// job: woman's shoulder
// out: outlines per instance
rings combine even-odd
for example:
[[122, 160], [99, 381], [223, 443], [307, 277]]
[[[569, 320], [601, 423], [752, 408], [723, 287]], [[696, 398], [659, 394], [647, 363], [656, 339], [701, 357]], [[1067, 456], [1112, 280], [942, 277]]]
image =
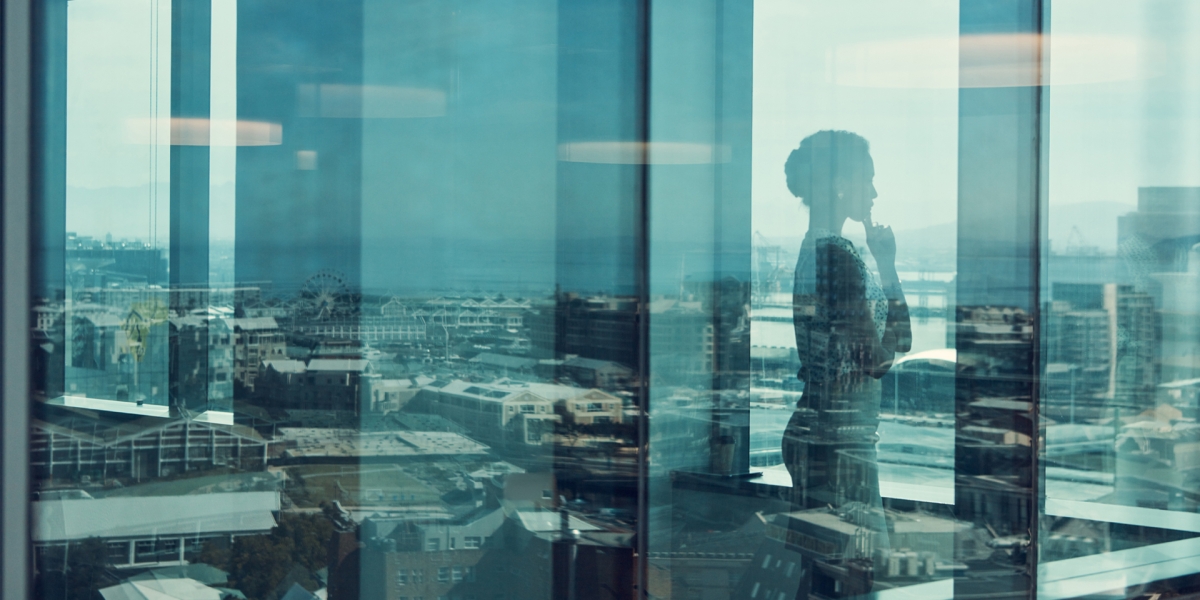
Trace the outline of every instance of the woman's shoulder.
[[829, 252], [858, 258], [859, 254], [853, 243], [849, 240], [839, 235], [833, 234], [828, 234], [807, 240], [815, 250], [822, 252]]
[[863, 263], [861, 258], [852, 242], [839, 235], [823, 231], [814, 232], [810, 231], [802, 244], [798, 260], [797, 269], [798, 274], [802, 271], [815, 274], [812, 270], [817, 269], [827, 272], [831, 270], [835, 272], [854, 273], [861, 272]]
[[816, 270], [844, 281], [857, 280], [865, 280], [866, 274], [865, 264], [853, 243], [843, 237], [834, 235], [815, 240], [810, 253], [812, 264]]

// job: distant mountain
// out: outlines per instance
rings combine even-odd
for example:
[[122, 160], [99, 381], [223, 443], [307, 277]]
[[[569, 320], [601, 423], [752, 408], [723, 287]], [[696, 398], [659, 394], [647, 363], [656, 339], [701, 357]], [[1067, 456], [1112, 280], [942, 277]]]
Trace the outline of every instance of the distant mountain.
[[[1053, 250], [1063, 250], [1069, 246], [1092, 246], [1104, 253], [1115, 253], [1117, 245], [1117, 217], [1136, 210], [1136, 206], [1114, 202], [1096, 201], [1052, 206], [1047, 216], [1048, 235]], [[897, 246], [907, 251], [946, 251], [955, 248], [957, 243], [957, 220], [919, 228], [896, 231]], [[1077, 234], [1072, 239], [1072, 233], [1077, 230]]]
[[[116, 239], [127, 238], [148, 239], [150, 207], [150, 185], [122, 187], [88, 188], [67, 186], [67, 216], [66, 229], [82, 236], [91, 236], [103, 239], [107, 234]], [[159, 186], [159, 206], [164, 214], [169, 208], [169, 186]]]
[[906, 252], [913, 251], [925, 251], [930, 250], [949, 251], [954, 249], [957, 244], [957, 220], [944, 223], [936, 224], [920, 228], [896, 231], [897, 249], [902, 249]]
[[[149, 238], [152, 226], [150, 222], [151, 185], [145, 184], [137, 186], [92, 188], [67, 186], [67, 216], [66, 230], [101, 239], [110, 234], [115, 239], [127, 238], [145, 240]], [[214, 185], [210, 190], [210, 209], [217, 215], [210, 224], [214, 239], [233, 239], [234, 183]], [[158, 186], [158, 215], [159, 225], [157, 233], [160, 242], [166, 243], [168, 239], [170, 196], [169, 182], [160, 182]]]
[[[895, 231], [898, 249], [903, 253], [911, 251], [949, 251], [955, 249], [957, 236], [957, 221], [952, 221], [920, 228]], [[781, 246], [786, 253], [795, 255], [803, 241], [803, 236], [769, 237], [768, 242]], [[860, 226], [848, 222], [843, 233], [846, 238], [858, 246], [865, 246], [865, 237]]]
[[[1082, 248], [1093, 247], [1103, 254], [1115, 255], [1117, 244], [1117, 218], [1135, 210], [1137, 206], [1115, 202], [1098, 201], [1053, 205], [1046, 216], [1051, 249], [1061, 252], [1071, 246]], [[898, 267], [902, 270], [937, 270], [951, 271], [955, 270], [958, 227], [956, 220], [916, 228], [897, 230]], [[781, 236], [768, 239], [769, 243], [781, 246], [792, 261], [804, 236]], [[845, 236], [859, 247], [866, 246], [861, 226], [851, 223], [845, 227]]]

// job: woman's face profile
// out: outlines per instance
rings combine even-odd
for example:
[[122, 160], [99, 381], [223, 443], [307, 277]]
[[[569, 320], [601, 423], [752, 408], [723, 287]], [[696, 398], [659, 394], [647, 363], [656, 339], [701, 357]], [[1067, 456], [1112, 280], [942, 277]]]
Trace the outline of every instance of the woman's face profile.
[[838, 202], [847, 217], [855, 222], [865, 222], [869, 219], [874, 202], [878, 195], [873, 183], [875, 173], [872, 158], [867, 154], [850, 169], [840, 179], [837, 192], [838, 196]]

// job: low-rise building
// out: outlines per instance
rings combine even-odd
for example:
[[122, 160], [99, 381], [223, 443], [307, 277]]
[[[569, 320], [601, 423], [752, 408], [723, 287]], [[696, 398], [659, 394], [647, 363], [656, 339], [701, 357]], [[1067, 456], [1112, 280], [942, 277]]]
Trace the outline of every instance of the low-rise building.
[[564, 513], [556, 511], [507, 511], [503, 509], [486, 509], [459, 521], [424, 522], [366, 518], [362, 526], [361, 599], [382, 600], [453, 598], [614, 598], [624, 600], [634, 598], [632, 532], [607, 529], [574, 515], [568, 516], [565, 525], [579, 537], [567, 540], [562, 536]]
[[370, 362], [363, 359], [349, 359], [313, 358], [306, 364], [300, 361], [288, 359], [271, 360], [264, 362], [255, 392], [260, 401], [270, 407], [299, 410], [334, 411], [351, 412], [357, 414], [363, 409], [363, 378], [373, 373]]
[[592, 389], [547, 383], [518, 383], [514, 382], [507, 385], [515, 389], [527, 389], [551, 401], [571, 416], [575, 423], [585, 425], [609, 423], [621, 423], [623, 419], [623, 407], [621, 398], [598, 389]]
[[233, 344], [234, 337], [230, 323], [232, 319], [222, 318], [219, 312], [211, 309], [198, 309], [186, 315], [170, 318], [170, 345], [172, 356], [169, 384], [174, 402], [195, 412], [214, 411], [230, 412], [232, 404], [235, 367]]
[[468, 363], [473, 370], [485, 373], [492, 373], [503, 376], [532, 374], [538, 364], [538, 360], [489, 352], [483, 352], [468, 360]]
[[170, 334], [166, 305], [154, 296], [147, 301], [126, 306], [80, 303], [73, 306], [65, 320], [64, 347], [65, 368], [63, 394], [120, 401], [131, 405], [144, 404], [163, 406], [168, 405]]
[[249, 389], [253, 390], [264, 361], [285, 358], [286, 346], [283, 334], [274, 317], [250, 317], [232, 319], [234, 334], [234, 377]]
[[550, 444], [553, 440], [553, 423], [559, 419], [554, 411], [553, 402], [529, 389], [500, 383], [486, 384], [456, 380], [434, 382], [423, 388], [429, 397], [431, 411], [463, 426], [476, 438], [493, 445], [515, 444], [534, 445]]
[[63, 498], [31, 502], [31, 536], [37, 558], [50, 554], [53, 548], [90, 538], [101, 538], [107, 546], [107, 562], [116, 568], [163, 566], [185, 564], [199, 554], [205, 541], [215, 538], [266, 533], [276, 526], [275, 516], [281, 508], [279, 491], [214, 493], [179, 496], [120, 496], [104, 498]]
[[564, 360], [559, 368], [560, 371], [582, 386], [610, 390], [616, 390], [628, 387], [633, 384], [635, 374], [634, 370], [624, 365], [608, 360], [601, 360], [577, 356], [572, 356]]
[[163, 600], [226, 600], [231, 597], [229, 593], [192, 578], [158, 573], [159, 568], [129, 578], [115, 585], [97, 590], [103, 600], [123, 600], [149, 598], [157, 598]]
[[440, 325], [450, 328], [493, 329], [519, 329], [524, 325], [526, 316], [531, 308], [530, 300], [498, 297], [494, 298], [449, 298], [441, 297], [427, 301], [422, 307], [414, 310], [411, 314], [429, 324]]
[[283, 460], [287, 462], [353, 462], [379, 460], [392, 461], [399, 459], [436, 459], [486, 455], [489, 447], [456, 433], [444, 432], [390, 431], [371, 432], [348, 429], [324, 428], [279, 428], [278, 433], [284, 445]]
[[95, 414], [87, 415], [50, 405], [40, 405], [38, 417], [33, 420], [30, 443], [30, 465], [36, 478], [43, 480], [96, 481], [165, 477], [189, 471], [226, 467], [248, 470], [264, 469], [268, 454], [268, 442], [253, 429], [238, 425], [218, 423], [189, 417], [166, 418], [146, 417], [134, 420], [112, 420]]
[[[381, 413], [399, 411], [403, 409], [419, 392], [419, 385], [413, 378], [384, 378], [381, 374], [370, 373], [361, 376], [361, 385], [364, 410]], [[425, 384], [429, 382], [429, 378], [419, 378], [425, 380]]]
[[319, 339], [342, 339], [369, 342], [421, 342], [425, 340], [427, 328], [424, 321], [411, 315], [382, 314], [378, 315], [367, 314], [353, 317], [309, 320], [298, 324], [295, 329], [297, 333]]
[[362, 525], [362, 536], [366, 545], [362, 552], [362, 598], [394, 600], [419, 597], [432, 598], [447, 597], [452, 593], [460, 597], [473, 596], [480, 598], [490, 597], [496, 589], [495, 573], [479, 573], [479, 563], [492, 552], [495, 544], [493, 537], [505, 521], [504, 511], [496, 508], [457, 522], [417, 522], [400, 519], [365, 519]]

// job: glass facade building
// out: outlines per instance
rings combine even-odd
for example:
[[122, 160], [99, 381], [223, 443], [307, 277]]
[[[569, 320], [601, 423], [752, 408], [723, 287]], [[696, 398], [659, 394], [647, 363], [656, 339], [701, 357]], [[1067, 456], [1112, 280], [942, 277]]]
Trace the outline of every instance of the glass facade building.
[[1100, 598], [1200, 598], [1200, 3], [1169, 0], [6, 0], [3, 10], [3, 259], [0, 572], [5, 598], [333, 600]]

